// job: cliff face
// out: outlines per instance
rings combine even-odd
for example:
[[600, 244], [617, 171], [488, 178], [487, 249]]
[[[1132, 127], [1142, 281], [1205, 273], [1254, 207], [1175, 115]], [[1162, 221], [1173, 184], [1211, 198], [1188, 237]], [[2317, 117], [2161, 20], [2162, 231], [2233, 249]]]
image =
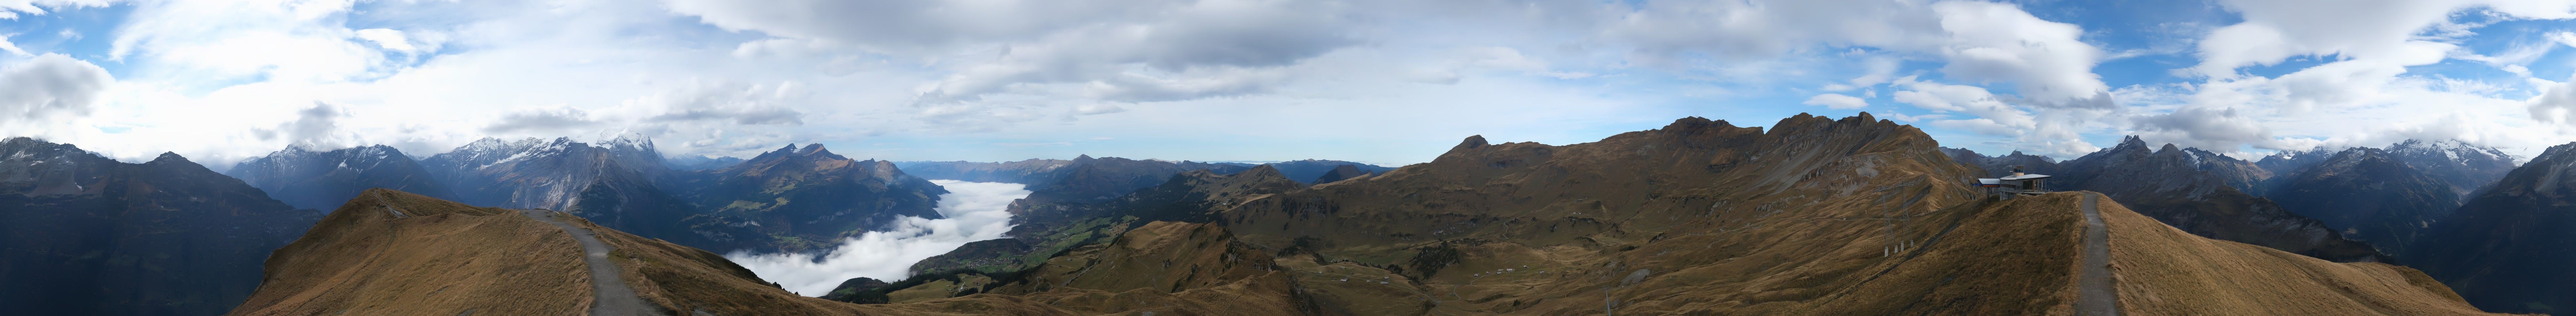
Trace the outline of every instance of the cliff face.
[[2544, 153], [2506, 174], [2495, 184], [2464, 203], [2455, 213], [2425, 229], [2419, 242], [2410, 248], [2409, 263], [2452, 287], [2477, 306], [2494, 311], [2544, 313], [2568, 313], [2576, 310], [2576, 273], [2567, 268], [2576, 258], [2576, 231], [2576, 203], [2576, 143], [2549, 147]]
[[243, 161], [225, 173], [267, 192], [270, 196], [298, 208], [321, 210], [331, 210], [369, 188], [383, 188], [408, 191], [435, 197], [454, 198], [454, 194], [411, 157], [389, 146], [377, 145], [325, 151], [313, 151], [298, 147], [289, 147], [262, 157]]
[[828, 249], [844, 238], [855, 237], [872, 230], [880, 230], [903, 217], [942, 218], [935, 208], [940, 195], [948, 191], [924, 179], [907, 174], [888, 161], [854, 160], [830, 152], [818, 143], [799, 149], [792, 145], [726, 168], [684, 174], [671, 184], [685, 199], [706, 210], [683, 221], [690, 231], [709, 242], [697, 246], [720, 252], [743, 250], [757, 252], [797, 252]]
[[2378, 149], [2355, 148], [2340, 152], [2327, 159], [2283, 180], [2268, 198], [2279, 202], [2285, 209], [2319, 220], [2329, 227], [2338, 228], [2348, 237], [2372, 243], [2388, 254], [2405, 254], [2407, 247], [2415, 242], [2421, 230], [2449, 214], [2459, 203], [2449, 185], [2390, 157]]
[[2208, 238], [2248, 243], [2338, 262], [2392, 262], [2392, 258], [2367, 243], [2343, 237], [2341, 232], [2320, 221], [2293, 213], [2271, 200], [2248, 193], [2238, 188], [2257, 185], [2270, 176], [2250, 163], [2194, 149], [2179, 149], [2169, 144], [2158, 150], [2151, 149], [2141, 140], [2131, 136], [2117, 146], [2059, 165], [2064, 173], [2048, 182], [2053, 190], [2080, 190], [2101, 192], [2130, 209], [2185, 231]]
[[313, 211], [297, 209], [266, 196], [261, 190], [207, 169], [176, 154], [165, 154], [145, 164], [124, 163], [86, 152], [74, 146], [24, 138], [0, 139], [0, 218], [0, 249], [7, 252], [0, 264], [0, 295], [0, 315], [203, 315], [219, 313], [241, 302], [258, 284], [259, 261], [303, 232], [320, 216]]

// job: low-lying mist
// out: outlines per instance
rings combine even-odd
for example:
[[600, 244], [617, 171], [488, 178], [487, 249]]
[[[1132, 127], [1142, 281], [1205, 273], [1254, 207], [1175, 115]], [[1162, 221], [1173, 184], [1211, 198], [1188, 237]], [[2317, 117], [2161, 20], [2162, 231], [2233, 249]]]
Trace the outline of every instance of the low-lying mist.
[[862, 237], [847, 239], [836, 249], [818, 254], [799, 253], [754, 255], [740, 252], [728, 254], [726, 258], [757, 273], [763, 279], [781, 284], [786, 290], [808, 296], [821, 296], [849, 278], [866, 277], [892, 282], [908, 277], [910, 266], [924, 259], [949, 252], [969, 242], [1002, 238], [1011, 227], [1007, 205], [1032, 193], [1021, 184], [943, 180], [931, 180], [951, 192], [941, 196], [936, 209], [945, 219], [902, 218], [892, 230], [866, 233]]

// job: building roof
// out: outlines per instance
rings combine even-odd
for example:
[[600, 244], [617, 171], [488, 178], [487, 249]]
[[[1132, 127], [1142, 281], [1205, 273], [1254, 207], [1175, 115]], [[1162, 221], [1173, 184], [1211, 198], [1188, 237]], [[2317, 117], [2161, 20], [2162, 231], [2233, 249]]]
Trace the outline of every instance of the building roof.
[[2030, 174], [2022, 174], [2024, 175], [2007, 176], [1999, 179], [2002, 180], [2030, 180], [2047, 178], [2052, 177], [2048, 175]]

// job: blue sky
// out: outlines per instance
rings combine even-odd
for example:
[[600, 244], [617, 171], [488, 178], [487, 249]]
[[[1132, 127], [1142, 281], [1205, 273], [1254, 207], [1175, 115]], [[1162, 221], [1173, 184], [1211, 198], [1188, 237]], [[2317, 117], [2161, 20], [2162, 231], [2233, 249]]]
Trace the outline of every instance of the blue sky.
[[216, 1], [0, 0], [0, 37], [0, 134], [68, 142], [126, 160], [175, 151], [218, 168], [286, 146], [341, 147], [385, 143], [417, 155], [435, 154], [481, 137], [576, 137], [629, 132], [653, 136], [669, 154], [744, 156], [790, 143], [822, 143], [847, 156], [900, 160], [1011, 160], [1079, 155], [1202, 160], [1338, 159], [1393, 164], [1424, 162], [1470, 134], [1504, 142], [1579, 143], [1695, 115], [1760, 127], [1800, 112], [1839, 117], [1864, 112], [1923, 128], [1945, 144], [1998, 154], [2015, 150], [2067, 158], [2110, 145], [2124, 135], [2253, 157], [2281, 149], [2384, 145], [2408, 138], [2454, 138], [2528, 154], [2570, 140], [2576, 104], [2575, 4], [2561, 0], [2329, 1], [1537, 1], [1078, 0], [1064, 1]]

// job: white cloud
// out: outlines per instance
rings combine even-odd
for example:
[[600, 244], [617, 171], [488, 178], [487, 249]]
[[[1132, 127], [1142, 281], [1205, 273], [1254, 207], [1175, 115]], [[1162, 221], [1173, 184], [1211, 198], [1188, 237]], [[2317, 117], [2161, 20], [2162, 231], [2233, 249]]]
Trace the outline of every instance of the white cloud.
[[162, 79], [220, 83], [236, 82], [242, 78], [264, 77], [271, 81], [330, 82], [359, 78], [387, 65], [383, 53], [356, 41], [356, 32], [339, 24], [354, 4], [348, 0], [295, 0], [279, 2], [243, 1], [160, 1], [137, 3], [124, 24], [118, 26], [108, 56], [118, 60], [142, 56], [141, 63], [171, 67], [166, 71], [151, 75]]
[[943, 219], [902, 218], [893, 230], [865, 233], [861, 237], [845, 239], [841, 246], [823, 254], [727, 254], [726, 258], [760, 275], [763, 279], [781, 283], [785, 289], [802, 295], [817, 296], [825, 294], [842, 282], [851, 278], [866, 277], [891, 282], [911, 277], [910, 266], [924, 259], [949, 252], [969, 242], [1003, 238], [1010, 228], [1008, 204], [1031, 193], [1020, 184], [931, 180], [952, 193], [941, 195], [937, 208]]
[[[2011, 82], [2023, 96], [2050, 102], [2093, 98], [2109, 90], [2090, 69], [2105, 56], [2099, 49], [2078, 39], [2085, 32], [2076, 25], [2040, 20], [2014, 5], [1975, 1], [1941, 1], [1932, 3], [1863, 1], [1794, 1], [1777, 3], [1670, 1], [1651, 1], [1612, 23], [1608, 32], [1637, 46], [1638, 53], [1631, 57], [1644, 64], [1680, 65], [1693, 56], [1711, 56], [1721, 60], [1740, 61], [1765, 58], [1822, 47], [1860, 46], [1941, 56], [1947, 63], [1942, 72], [1960, 79], [1984, 82]], [[1853, 86], [1866, 86], [1887, 80], [1893, 74], [1871, 70], [1871, 74], [1852, 80]]]
[[1941, 16], [1941, 26], [1951, 40], [1941, 51], [1949, 61], [1942, 72], [1961, 79], [1976, 81], [2007, 81], [2015, 83], [2018, 94], [2047, 103], [2094, 98], [2105, 95], [2109, 89], [2091, 69], [2104, 57], [2100, 49], [2079, 40], [2085, 31], [2075, 25], [2041, 20], [2010, 4], [1967, 1], [1945, 1], [1932, 4], [1933, 11]]
[[21, 14], [32, 15], [43, 15], [49, 13], [43, 8], [50, 7], [55, 8], [102, 7], [115, 2], [111, 0], [0, 0], [0, 19], [17, 19]]
[[497, 121], [485, 126], [482, 131], [486, 133], [501, 134], [529, 132], [558, 134], [591, 129], [601, 126], [603, 122], [592, 118], [590, 112], [577, 108], [565, 106], [526, 109], [502, 115]]
[[1832, 109], [1856, 109], [1868, 107], [1867, 101], [1860, 98], [1839, 94], [1829, 94], [1816, 95], [1806, 100], [1802, 104], [1810, 105], [1825, 106]]
[[27, 61], [0, 69], [0, 127], [0, 131], [12, 134], [42, 134], [46, 127], [56, 127], [54, 121], [61, 118], [86, 115], [91, 112], [114, 79], [107, 71], [91, 63], [59, 54], [49, 54], [34, 57]]
[[363, 29], [355, 31], [357, 37], [374, 43], [386, 49], [398, 51], [416, 51], [420, 49], [411, 44], [402, 31], [389, 29], [375, 28], [377, 29]]
[[16, 35], [14, 34], [0, 34], [0, 51], [4, 51], [16, 56], [27, 57], [35, 56], [27, 52], [8, 40], [8, 37]]
[[2530, 101], [2528, 107], [2528, 112], [2531, 118], [2538, 121], [2551, 123], [2576, 125], [2576, 78], [2570, 78], [2569, 82], [2547, 85], [2543, 86], [2544, 90]]

